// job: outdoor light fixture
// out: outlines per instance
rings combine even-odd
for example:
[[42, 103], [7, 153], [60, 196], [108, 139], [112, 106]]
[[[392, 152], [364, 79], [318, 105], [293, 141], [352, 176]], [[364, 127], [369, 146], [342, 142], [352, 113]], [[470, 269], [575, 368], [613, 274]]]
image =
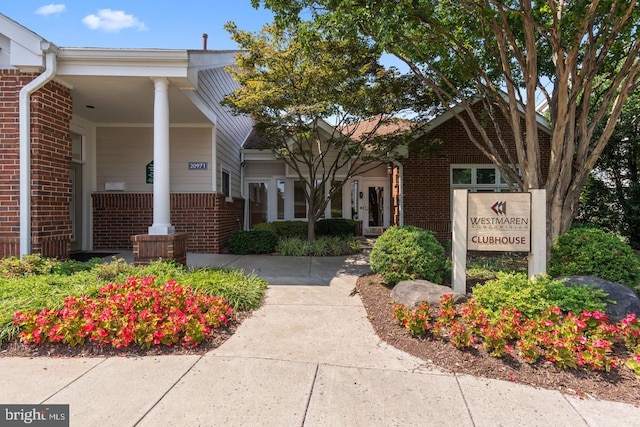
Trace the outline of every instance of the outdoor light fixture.
[[393, 163], [391, 162], [390, 161], [387, 165], [387, 173], [388, 175], [392, 175], [393, 171]]

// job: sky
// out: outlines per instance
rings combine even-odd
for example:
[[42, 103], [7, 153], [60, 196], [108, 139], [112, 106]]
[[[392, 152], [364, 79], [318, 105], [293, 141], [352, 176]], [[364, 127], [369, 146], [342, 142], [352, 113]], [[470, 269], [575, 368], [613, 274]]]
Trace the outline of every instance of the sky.
[[257, 31], [272, 20], [272, 14], [265, 9], [257, 10], [252, 7], [250, 0], [156, 0], [152, 1], [132, 0], [63, 0], [52, 2], [33, 0], [3, 0], [0, 9], [1, 13], [49, 41], [60, 47], [150, 48], [177, 49], [203, 49], [202, 33], [208, 33], [207, 48], [213, 50], [237, 49], [237, 45], [231, 39], [223, 27], [226, 22], [234, 21], [240, 30]]

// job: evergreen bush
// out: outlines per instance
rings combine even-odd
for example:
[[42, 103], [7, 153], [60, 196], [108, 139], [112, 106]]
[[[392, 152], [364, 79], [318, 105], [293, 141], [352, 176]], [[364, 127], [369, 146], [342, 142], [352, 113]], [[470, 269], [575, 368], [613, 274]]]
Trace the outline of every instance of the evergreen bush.
[[274, 232], [266, 230], [252, 230], [250, 231], [237, 231], [232, 237], [229, 244], [229, 251], [234, 254], [244, 255], [249, 254], [258, 254], [271, 253], [275, 252], [277, 242], [277, 238]]
[[412, 226], [395, 226], [388, 229], [375, 241], [370, 256], [370, 264], [373, 272], [381, 274], [384, 278], [385, 283], [394, 284], [402, 280], [417, 279], [425, 279], [435, 283], [442, 283], [446, 262], [444, 249], [434, 236], [433, 232], [425, 230]]
[[513, 273], [499, 272], [496, 279], [488, 281], [484, 284], [475, 286], [473, 290], [473, 296], [481, 307], [496, 316], [500, 314], [503, 308], [509, 309], [514, 308], [523, 313], [524, 317], [531, 318], [551, 307], [558, 307], [565, 312], [579, 313], [585, 310], [589, 311], [598, 310], [603, 311], [606, 305], [606, 299], [607, 295], [604, 291], [593, 289], [587, 286], [576, 286], [568, 287], [558, 280], [553, 280], [546, 276], [539, 276], [534, 280], [529, 280], [525, 273]]
[[276, 234], [277, 238], [280, 239], [294, 237], [306, 239], [308, 235], [308, 221], [297, 221], [289, 220], [287, 221], [277, 221], [273, 222], [256, 224], [253, 230], [263, 230], [270, 231]]
[[579, 227], [559, 236], [551, 250], [551, 254], [547, 273], [553, 277], [577, 275], [584, 276], [594, 276], [606, 280], [626, 285], [640, 292], [640, 261], [630, 246], [624, 242], [617, 236], [597, 228], [585, 227]]
[[355, 220], [342, 218], [332, 218], [328, 219], [322, 219], [316, 222], [316, 234], [318, 237], [322, 236], [341, 237], [356, 236], [357, 232], [357, 223]]

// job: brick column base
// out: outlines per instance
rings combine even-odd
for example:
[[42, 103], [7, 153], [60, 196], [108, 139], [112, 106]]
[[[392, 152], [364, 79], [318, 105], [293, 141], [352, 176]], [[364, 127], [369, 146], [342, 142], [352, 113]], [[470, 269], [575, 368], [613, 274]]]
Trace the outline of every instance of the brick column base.
[[176, 233], [167, 235], [153, 235], [143, 234], [131, 236], [133, 244], [133, 251], [134, 265], [149, 264], [151, 261], [159, 259], [173, 260], [186, 266], [186, 260], [188, 233]]

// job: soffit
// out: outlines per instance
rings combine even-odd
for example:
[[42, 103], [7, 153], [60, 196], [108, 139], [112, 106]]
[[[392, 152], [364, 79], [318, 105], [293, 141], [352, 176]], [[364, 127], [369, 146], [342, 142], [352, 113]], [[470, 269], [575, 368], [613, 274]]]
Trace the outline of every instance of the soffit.
[[194, 90], [197, 84], [196, 75], [189, 67], [189, 55], [185, 50], [137, 49], [104, 49], [62, 48], [58, 58], [58, 71], [55, 79], [71, 88], [74, 114], [97, 124], [146, 124], [153, 123], [154, 97], [154, 86], [152, 78], [159, 77], [169, 79], [169, 112], [171, 124], [197, 124], [210, 122], [182, 91]]

